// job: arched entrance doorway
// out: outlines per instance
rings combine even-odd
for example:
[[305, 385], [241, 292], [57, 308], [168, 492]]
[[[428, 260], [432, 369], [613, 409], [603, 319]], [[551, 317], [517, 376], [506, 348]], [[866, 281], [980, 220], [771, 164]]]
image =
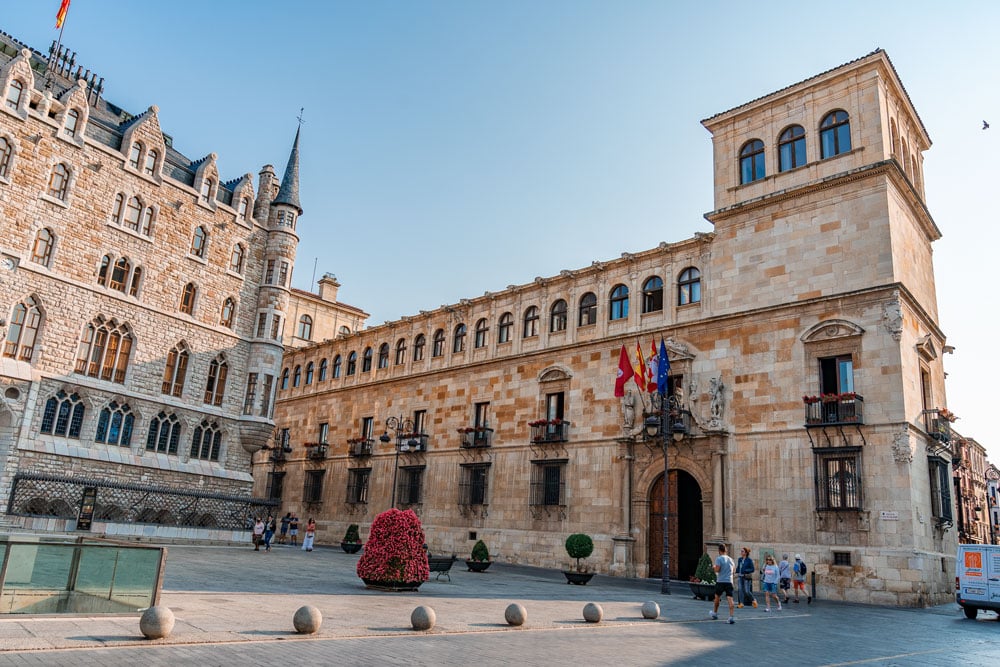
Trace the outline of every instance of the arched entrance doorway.
[[[694, 477], [682, 470], [669, 470], [670, 491], [669, 506], [671, 520], [669, 546], [670, 550], [670, 578], [685, 580], [695, 572], [703, 547], [703, 525], [701, 489]], [[662, 578], [663, 516], [664, 494], [662, 474], [652, 486], [649, 497], [648, 538], [648, 548], [649, 578]]]

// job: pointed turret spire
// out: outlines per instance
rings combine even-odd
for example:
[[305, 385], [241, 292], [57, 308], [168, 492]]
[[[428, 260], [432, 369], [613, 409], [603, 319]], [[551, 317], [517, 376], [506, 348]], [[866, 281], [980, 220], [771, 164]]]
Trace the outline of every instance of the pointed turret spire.
[[294, 142], [278, 194], [272, 203], [275, 204], [285, 204], [295, 207], [301, 216], [302, 210], [299, 200], [299, 137], [301, 126], [297, 129]]

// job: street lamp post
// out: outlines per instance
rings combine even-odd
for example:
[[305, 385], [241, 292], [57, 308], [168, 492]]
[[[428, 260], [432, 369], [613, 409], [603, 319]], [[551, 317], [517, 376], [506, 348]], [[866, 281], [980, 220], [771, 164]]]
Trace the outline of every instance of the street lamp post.
[[395, 439], [395, 455], [394, 470], [392, 486], [392, 508], [396, 507], [397, 478], [398, 474], [400, 448], [403, 440], [403, 435], [413, 431], [414, 425], [412, 419], [404, 418], [402, 415], [398, 417], [391, 416], [386, 419], [384, 433], [379, 437], [380, 443], [387, 444], [392, 441], [393, 437], [388, 433], [392, 429]]

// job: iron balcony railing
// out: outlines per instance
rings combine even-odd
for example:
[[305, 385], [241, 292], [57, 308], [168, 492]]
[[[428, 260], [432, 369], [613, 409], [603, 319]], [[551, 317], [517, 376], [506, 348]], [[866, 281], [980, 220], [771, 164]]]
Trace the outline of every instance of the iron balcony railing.
[[423, 452], [427, 451], [429, 442], [429, 435], [422, 433], [403, 434], [399, 440], [399, 451], [403, 453], [414, 452]]
[[568, 441], [569, 427], [571, 426], [571, 422], [559, 419], [552, 420], [540, 420], [529, 423], [531, 431], [530, 437], [532, 443], [559, 443]]
[[357, 439], [348, 440], [348, 451], [350, 456], [356, 458], [367, 457], [372, 455], [374, 446], [374, 442], [373, 438], [361, 438]]
[[924, 410], [922, 413], [924, 421], [925, 432], [932, 438], [946, 444], [951, 442], [952, 438], [951, 424], [950, 420], [944, 417], [941, 410], [936, 409]]
[[328, 443], [306, 443], [305, 446], [308, 458], [321, 460], [326, 458], [328, 453]]
[[494, 429], [487, 427], [468, 427], [459, 430], [461, 438], [461, 448], [477, 448], [490, 447]]
[[817, 396], [807, 396], [803, 398], [804, 403], [806, 427], [811, 427], [848, 424], [853, 425], [860, 425], [864, 423], [863, 413], [864, 401], [860, 394], [852, 393], [832, 394]]

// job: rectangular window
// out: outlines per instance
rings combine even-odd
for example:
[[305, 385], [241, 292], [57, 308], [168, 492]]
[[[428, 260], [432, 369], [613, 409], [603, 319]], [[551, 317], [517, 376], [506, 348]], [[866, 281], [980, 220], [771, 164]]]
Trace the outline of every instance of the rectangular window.
[[267, 479], [267, 487], [265, 496], [270, 499], [280, 500], [283, 493], [283, 486], [285, 474], [284, 472], [269, 472]]
[[851, 566], [851, 553], [847, 552], [833, 551], [833, 565], [838, 566]]
[[270, 338], [275, 340], [279, 340], [280, 336], [281, 328], [281, 317], [278, 315], [274, 315], [272, 320], [271, 327], [271, 331]]
[[266, 332], [267, 316], [267, 312], [261, 312], [258, 316], [256, 335], [257, 338], [263, 338]]
[[261, 409], [260, 410], [259, 415], [263, 417], [271, 417], [271, 405], [270, 401], [272, 390], [274, 376], [269, 374], [265, 374], [262, 391]]
[[373, 437], [374, 422], [374, 418], [370, 416], [366, 417], [363, 417], [361, 423], [361, 431], [360, 436], [369, 439]]
[[474, 415], [474, 426], [477, 428], [489, 428], [488, 415], [490, 403], [488, 402], [481, 402], [474, 405], [475, 414]]
[[426, 434], [426, 422], [427, 410], [415, 410], [413, 414], [413, 432], [420, 434]]
[[325, 474], [325, 470], [307, 470], [305, 476], [303, 492], [303, 501], [307, 503], [318, 503], [322, 502], [323, 479]]
[[931, 514], [936, 519], [939, 526], [951, 526], [953, 522], [952, 504], [948, 461], [943, 458], [935, 456], [928, 458], [928, 462], [931, 496]]
[[461, 476], [459, 490], [459, 505], [468, 506], [481, 506], [487, 504], [488, 479], [490, 463], [477, 463], [475, 464], [465, 464], [461, 466]]
[[861, 447], [838, 447], [814, 450], [816, 470], [816, 501], [818, 510], [862, 510]]
[[267, 261], [264, 280], [264, 284], [268, 285], [273, 283], [275, 268], [276, 261], [272, 259]]
[[422, 503], [422, 481], [425, 468], [424, 466], [399, 467], [399, 477], [397, 489], [397, 499], [399, 504], [404, 505], [413, 505]]
[[553, 420], [557, 419], [562, 420], [564, 417], [564, 392], [551, 393], [546, 395], [546, 419]]
[[243, 412], [244, 415], [250, 415], [253, 413], [253, 409], [256, 399], [257, 373], [248, 373]]
[[820, 390], [822, 394], [840, 394], [854, 392], [853, 362], [851, 354], [836, 357], [820, 358]]
[[546, 460], [532, 461], [532, 467], [531, 490], [529, 503], [533, 506], [565, 506], [565, 475], [566, 459], [548, 459]]
[[282, 261], [280, 265], [279, 281], [278, 284], [282, 286], [286, 286], [288, 280], [289, 274], [289, 263], [286, 261]]
[[361, 469], [348, 469], [348, 482], [346, 502], [349, 504], [366, 504], [368, 501], [368, 493], [371, 468], [363, 468]]
[[328, 444], [329, 423], [324, 422], [319, 424], [318, 442], [321, 444]]

